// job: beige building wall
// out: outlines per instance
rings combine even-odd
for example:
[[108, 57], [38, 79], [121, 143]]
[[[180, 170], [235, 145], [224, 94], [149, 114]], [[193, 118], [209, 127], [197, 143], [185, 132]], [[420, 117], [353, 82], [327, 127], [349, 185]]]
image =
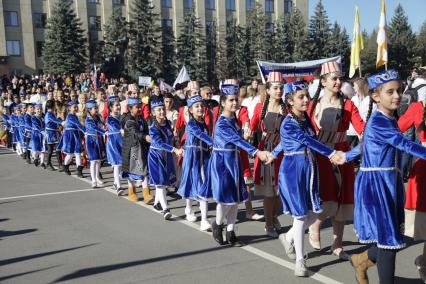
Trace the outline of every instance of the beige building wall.
[[[50, 17], [55, 0], [0, 0], [0, 75], [6, 73], [33, 73], [42, 69], [42, 57], [37, 57], [37, 42], [43, 42], [45, 29], [34, 27], [34, 13], [45, 13], [47, 17]], [[73, 0], [73, 7], [82, 24], [88, 38], [94, 40], [103, 40], [103, 27], [107, 22], [115, 8], [120, 8], [125, 18], [130, 21], [132, 4], [134, 0], [100, 0], [96, 1], [88, 0]], [[226, 0], [215, 0], [215, 10], [206, 10], [205, 0], [193, 0], [195, 12], [204, 28], [208, 22], [215, 21], [219, 26], [219, 36], [224, 36], [226, 29], [227, 17], [234, 17], [238, 25], [245, 26], [247, 13], [247, 0], [235, 0], [235, 11], [226, 11]], [[155, 12], [160, 15], [160, 26], [165, 18], [172, 20], [172, 26], [175, 37], [179, 36], [179, 28], [185, 14], [184, 5], [184, 0], [171, 0], [171, 8], [162, 7], [162, 0], [151, 0], [155, 8]], [[7, 56], [6, 40], [15, 40], [20, 42], [20, 56]], [[16, 11], [18, 15], [18, 27], [5, 26], [4, 17], [4, 11]], [[284, 12], [284, 6], [285, 0], [274, 0], [274, 13], [270, 14], [270, 21], [276, 21]], [[301, 11], [306, 23], [308, 22], [309, 10], [309, 0], [292, 0], [294, 5]], [[93, 16], [100, 16], [101, 31], [90, 30], [89, 18]], [[265, 0], [254, 0], [265, 7]], [[8, 64], [1, 64], [5, 58]], [[203, 33], [207, 30], [203, 28]]]

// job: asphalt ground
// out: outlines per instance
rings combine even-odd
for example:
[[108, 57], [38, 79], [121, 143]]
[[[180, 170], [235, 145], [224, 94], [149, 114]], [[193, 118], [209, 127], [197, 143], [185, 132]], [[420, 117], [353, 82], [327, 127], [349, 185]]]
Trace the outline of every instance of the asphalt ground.
[[[28, 165], [17, 155], [4, 148], [0, 148], [0, 283], [196, 283], [355, 283], [353, 269], [347, 261], [340, 261], [327, 251], [331, 243], [331, 228], [328, 221], [322, 231], [322, 244], [324, 248], [320, 251], [313, 251], [305, 237], [305, 247], [308, 254], [307, 264], [311, 272], [310, 278], [298, 278], [293, 275], [293, 262], [287, 258], [278, 239], [272, 239], [265, 236], [263, 223], [245, 220], [244, 205], [240, 206], [236, 233], [246, 245], [241, 248], [217, 245], [209, 234], [198, 231], [199, 223], [190, 223], [184, 220], [184, 201], [175, 195], [168, 197], [170, 208], [174, 216], [171, 221], [165, 221], [161, 215], [141, 202], [135, 204], [124, 197], [117, 197], [111, 187], [113, 179], [110, 167], [106, 166], [101, 169], [105, 182], [105, 188], [91, 189], [88, 169], [84, 170], [86, 178], [82, 179]], [[410, 246], [398, 253], [395, 283], [421, 283], [414, 262], [415, 257], [423, 251], [423, 244], [410, 242]], [[345, 227], [344, 246], [348, 253], [361, 252], [365, 247], [358, 244], [350, 223]], [[283, 226], [281, 232], [286, 232], [293, 222], [290, 217], [283, 215], [279, 218]], [[370, 283], [378, 283], [376, 267], [369, 270]], [[262, 214], [262, 200], [253, 200], [253, 205], [258, 213]], [[214, 220], [214, 204], [209, 204], [209, 220]], [[198, 216], [200, 210], [194, 206]]]

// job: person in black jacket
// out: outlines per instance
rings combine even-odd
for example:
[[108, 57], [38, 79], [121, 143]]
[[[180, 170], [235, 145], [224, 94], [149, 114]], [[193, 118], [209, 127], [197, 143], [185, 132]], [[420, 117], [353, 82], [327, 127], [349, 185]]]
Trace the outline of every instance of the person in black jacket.
[[124, 114], [121, 120], [121, 126], [124, 133], [122, 151], [122, 177], [128, 179], [128, 199], [135, 202], [138, 202], [138, 197], [135, 191], [136, 181], [142, 180], [143, 190], [143, 196], [145, 204], [152, 204], [153, 200], [148, 187], [147, 166], [147, 158], [150, 140], [148, 124], [147, 123], [140, 114], [141, 106], [141, 102], [139, 98], [128, 98], [128, 112]]

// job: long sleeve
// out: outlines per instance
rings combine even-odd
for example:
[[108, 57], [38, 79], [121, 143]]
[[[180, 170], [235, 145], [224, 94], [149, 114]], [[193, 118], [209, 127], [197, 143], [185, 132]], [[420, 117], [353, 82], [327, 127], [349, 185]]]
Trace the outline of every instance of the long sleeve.
[[181, 107], [179, 110], [179, 113], [178, 118], [176, 122], [176, 130], [178, 130], [178, 131], [186, 125], [185, 119], [184, 116], [184, 111], [185, 107]]
[[[403, 133], [405, 132], [413, 126], [415, 125], [415, 116], [419, 113], [417, 112], [421, 111], [421, 115], [423, 115], [423, 108], [421, 103], [413, 103], [407, 110], [399, 119], [398, 122], [398, 126], [401, 132]], [[421, 109], [420, 111], [419, 107], [420, 105]]]
[[361, 154], [361, 144], [359, 144], [351, 150], [345, 153], [346, 161], [349, 162], [359, 159]]
[[260, 117], [262, 109], [262, 104], [258, 103], [255, 108], [254, 111], [253, 117], [252, 117], [249, 128], [253, 133], [259, 127], [260, 123]]
[[189, 134], [190, 133], [208, 145], [211, 146], [213, 145], [213, 141], [212, 138], [203, 131], [201, 129], [193, 119], [191, 119], [188, 124], [186, 130]]
[[45, 117], [46, 124], [48, 122], [52, 122], [56, 124], [57, 125], [61, 125], [62, 121], [62, 120], [54, 116], [52, 113], [48, 112]]
[[157, 126], [153, 125], [149, 128], [149, 134], [151, 138], [151, 147], [156, 147], [160, 148], [160, 149], [168, 152], [172, 152], [174, 148], [170, 145], [164, 142], [161, 136], [160, 130], [159, 130]]
[[248, 153], [252, 156], [254, 156], [258, 150], [257, 149], [257, 148], [253, 146], [249, 143], [244, 140], [241, 136], [236, 133], [233, 127], [222, 127], [221, 131], [223, 136], [226, 141], [228, 141], [236, 146], [241, 149], [242, 149]]
[[279, 143], [274, 149], [272, 152], [272, 154], [275, 158], [279, 156], [278, 155], [283, 151], [282, 143]]
[[327, 146], [321, 143], [317, 140], [314, 138], [310, 136], [300, 128], [300, 126], [295, 123], [286, 123], [282, 126], [284, 127], [283, 132], [284, 130], [285, 134], [294, 139], [303, 145], [315, 151], [324, 156], [329, 157], [334, 153], [334, 150]]
[[86, 132], [86, 130], [84, 126], [79, 122], [78, 118], [74, 115], [74, 117], [73, 115], [69, 122], [74, 126], [78, 128], [82, 133]]
[[350, 103], [351, 107], [351, 123], [355, 130], [358, 134], [362, 134], [364, 130], [365, 126], [365, 124], [360, 114], [358, 109], [352, 101], [347, 101]]

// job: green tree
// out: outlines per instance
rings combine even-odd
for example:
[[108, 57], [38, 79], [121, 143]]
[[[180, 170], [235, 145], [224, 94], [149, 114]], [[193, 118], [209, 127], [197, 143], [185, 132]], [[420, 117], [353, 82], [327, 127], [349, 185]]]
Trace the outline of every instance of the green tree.
[[363, 76], [365, 76], [369, 74], [372, 74], [376, 72], [376, 67], [377, 45], [377, 31], [373, 30], [370, 35], [364, 29], [363, 33], [364, 45], [364, 50], [362, 50], [361, 55], [362, 72]]
[[58, 1], [54, 3], [52, 10], [51, 17], [48, 19], [45, 37], [45, 42], [43, 46], [43, 68], [45, 72], [58, 73], [66, 72], [71, 73], [81, 72], [85, 70], [87, 66], [87, 55], [86, 51], [87, 47], [87, 40], [81, 27], [81, 23], [77, 17], [72, 7], [72, 1], [68, 0]]
[[249, 76], [253, 77], [258, 74], [258, 68], [256, 62], [258, 60], [264, 60], [267, 58], [266, 43], [265, 38], [266, 20], [266, 16], [264, 10], [262, 6], [259, 2], [256, 2], [255, 7], [249, 12], [247, 16], [246, 29], [247, 42], [248, 46], [247, 60], [249, 68]]
[[162, 47], [161, 51], [162, 61], [162, 76], [166, 82], [170, 84], [173, 83], [177, 75], [178, 69], [176, 62], [176, 40], [173, 31], [172, 27], [163, 27], [162, 34]]
[[316, 6], [314, 13], [310, 20], [308, 31], [307, 52], [308, 59], [318, 59], [323, 58], [327, 56], [327, 48], [329, 44], [330, 30], [330, 26], [327, 14], [321, 0], [320, 0]]
[[226, 45], [227, 49], [226, 56], [226, 64], [228, 72], [227, 78], [237, 78], [240, 82], [244, 82], [248, 80], [247, 58], [246, 58], [248, 51], [245, 32], [244, 28], [236, 24], [235, 18], [234, 20], [228, 22], [227, 26], [226, 39]]
[[416, 37], [412, 30], [412, 29], [408, 22], [408, 19], [401, 5], [400, 4], [396, 7], [394, 15], [391, 20], [388, 31], [388, 40], [389, 38], [388, 47], [388, 53], [389, 67], [398, 69], [402, 78], [404, 78], [408, 76], [411, 68], [414, 66], [415, 50]]
[[180, 27], [180, 34], [177, 40], [177, 60], [178, 66], [185, 65], [191, 79], [196, 80], [203, 84], [207, 83], [207, 67], [206, 40], [201, 28], [203, 28], [195, 14], [194, 9], [192, 9], [186, 14]]
[[103, 50], [103, 54], [104, 58], [112, 57], [112, 56], [116, 55], [117, 51], [116, 49], [117, 45], [117, 41], [124, 39], [128, 37], [129, 25], [127, 21], [122, 17], [122, 13], [120, 8], [114, 9], [112, 14], [104, 26], [104, 40], [105, 44]]
[[292, 61], [297, 62], [305, 60], [307, 58], [307, 54], [305, 45], [307, 45], [307, 41], [306, 24], [303, 19], [303, 17], [299, 9], [293, 6], [290, 16], [290, 25], [289, 30], [291, 47]]
[[161, 70], [159, 62], [161, 62], [161, 29], [158, 24], [159, 20], [159, 15], [154, 12], [154, 7], [150, 0], [134, 0], [130, 12], [129, 43], [127, 57], [127, 66], [129, 73], [133, 78], [137, 78], [139, 76], [150, 76], [156, 79], [161, 75]]
[[271, 52], [272, 59], [276, 62], [291, 62], [292, 58], [293, 48], [293, 44], [291, 36], [291, 29], [290, 14], [283, 14], [280, 18], [276, 23], [275, 35], [271, 45], [273, 46], [273, 50]]
[[425, 67], [426, 63], [426, 22], [424, 22], [421, 27], [420, 31], [417, 37], [416, 44], [416, 53], [417, 55], [421, 60], [420, 64]]
[[351, 50], [349, 38], [345, 28], [342, 29], [339, 24], [335, 21], [331, 29], [328, 46], [328, 50], [326, 56], [331, 57], [340, 55], [342, 58], [342, 64], [344, 68], [349, 68], [350, 62], [350, 54]]

